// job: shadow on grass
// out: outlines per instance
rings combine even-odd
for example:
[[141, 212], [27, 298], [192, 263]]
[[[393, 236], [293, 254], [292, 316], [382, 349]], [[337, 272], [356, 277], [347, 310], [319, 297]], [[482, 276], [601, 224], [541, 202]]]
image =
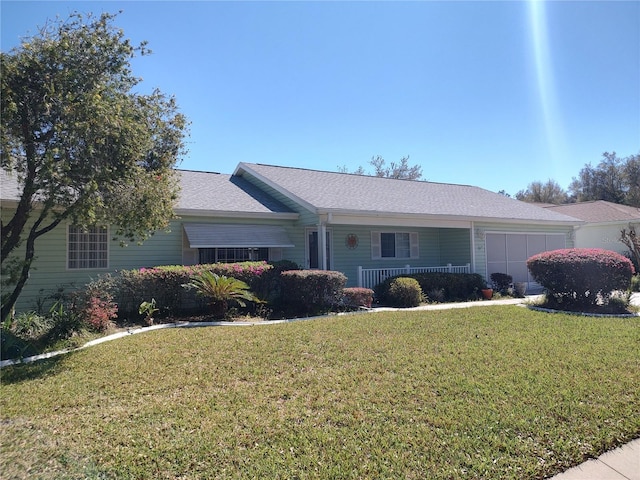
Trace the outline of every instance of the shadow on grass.
[[44, 359], [29, 363], [24, 363], [13, 365], [3, 367], [0, 375], [2, 384], [13, 384], [42, 377], [52, 373], [56, 373], [56, 367], [65, 355], [61, 355], [47, 359]]

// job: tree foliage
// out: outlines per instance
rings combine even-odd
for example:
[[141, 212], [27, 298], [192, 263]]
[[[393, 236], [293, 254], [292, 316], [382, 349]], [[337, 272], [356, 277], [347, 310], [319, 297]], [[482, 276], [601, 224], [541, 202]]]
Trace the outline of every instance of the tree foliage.
[[585, 165], [569, 186], [569, 191], [572, 197], [578, 202], [597, 200], [601, 200], [634, 206], [640, 206], [640, 154], [630, 156], [623, 159], [619, 158], [615, 152], [611, 153], [605, 152], [602, 159], [598, 165], [594, 167], [590, 163]]
[[16, 249], [25, 243], [24, 255], [17, 269], [15, 290], [2, 304], [2, 318], [6, 317], [22, 289], [35, 255], [35, 241], [66, 219], [81, 227], [92, 225], [115, 225], [113, 233], [124, 241], [142, 240], [158, 229], [165, 227], [172, 216], [179, 187], [173, 170], [184, 150], [183, 138], [187, 130], [187, 120], [178, 110], [175, 100], [156, 90], [150, 94], [138, 93], [135, 88], [141, 80], [132, 74], [130, 62], [134, 56], [148, 53], [145, 43], [135, 47], [113, 23], [115, 15], [105, 13], [96, 18], [75, 13], [65, 20], [57, 20], [47, 24], [35, 36], [23, 40], [20, 46], [0, 55], [1, 77], [1, 104], [0, 155], [2, 169], [18, 182], [21, 193], [14, 215], [7, 223], [2, 223], [2, 267], [8, 268]]
[[[365, 169], [361, 166], [352, 173], [360, 175], [367, 175], [381, 177], [398, 179], [417, 180], [422, 179], [422, 167], [419, 165], [409, 165], [409, 156], [402, 157], [398, 163], [392, 162], [388, 165], [382, 156], [378, 155], [371, 158], [369, 164], [374, 168], [373, 173], [367, 173]], [[347, 167], [339, 167], [340, 173], [349, 173]]]
[[516, 198], [522, 201], [534, 203], [541, 203], [560, 204], [567, 203], [568, 195], [556, 181], [549, 179], [545, 184], [540, 181], [535, 181], [530, 183], [526, 190], [522, 190], [516, 193]]

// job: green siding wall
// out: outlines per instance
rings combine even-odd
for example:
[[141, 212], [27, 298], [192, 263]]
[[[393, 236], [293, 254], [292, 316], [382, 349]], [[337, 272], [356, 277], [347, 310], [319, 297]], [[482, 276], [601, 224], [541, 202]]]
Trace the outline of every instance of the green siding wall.
[[[440, 266], [450, 263], [454, 265], [464, 265], [471, 262], [470, 236], [468, 229], [456, 229], [397, 227], [358, 226], [338, 225], [328, 225], [332, 231], [333, 243], [333, 261], [332, 268], [343, 272], [348, 277], [348, 286], [356, 286], [358, 279], [358, 266], [365, 268], [401, 267], [408, 264], [413, 267]], [[419, 236], [419, 259], [372, 259], [371, 248], [371, 231], [402, 232], [417, 232]], [[358, 246], [354, 249], [347, 248], [346, 238], [350, 233], [358, 236]]]
[[[168, 231], [158, 231], [141, 245], [133, 244], [121, 247], [118, 241], [109, 241], [109, 267], [105, 269], [68, 270], [66, 266], [67, 252], [67, 233], [68, 223], [63, 224], [36, 240], [36, 259], [31, 270], [29, 279], [16, 305], [16, 311], [32, 310], [61, 288], [67, 291], [80, 287], [102, 274], [115, 272], [121, 270], [162, 265], [179, 265], [183, 263], [183, 223], [244, 223], [253, 224], [284, 225], [288, 235], [296, 247], [283, 249], [283, 257], [304, 265], [304, 230], [296, 227], [290, 222], [259, 220], [219, 219], [205, 219], [201, 217], [182, 217], [171, 222]], [[3, 223], [9, 220], [10, 210], [2, 209]], [[24, 251], [20, 250], [19, 254], [23, 255]]]

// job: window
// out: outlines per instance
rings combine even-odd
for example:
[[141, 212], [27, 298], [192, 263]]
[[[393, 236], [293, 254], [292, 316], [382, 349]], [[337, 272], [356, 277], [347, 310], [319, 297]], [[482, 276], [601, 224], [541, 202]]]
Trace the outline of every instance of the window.
[[85, 229], [70, 225], [68, 228], [68, 258], [67, 265], [69, 269], [99, 269], [108, 267], [108, 232], [106, 227], [92, 227]]
[[218, 263], [231, 263], [247, 261], [269, 261], [269, 248], [199, 248], [199, 264]]
[[406, 259], [419, 257], [418, 242], [418, 233], [414, 232], [372, 232], [372, 240], [371, 244], [372, 252], [372, 259]]

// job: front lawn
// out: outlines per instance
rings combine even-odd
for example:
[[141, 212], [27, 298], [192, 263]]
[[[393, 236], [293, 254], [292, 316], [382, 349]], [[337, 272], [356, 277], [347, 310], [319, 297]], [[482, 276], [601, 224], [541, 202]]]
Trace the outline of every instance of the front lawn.
[[173, 329], [135, 335], [50, 360], [3, 369], [0, 406], [1, 431], [0, 478], [172, 478], [375, 478], [486, 478], [539, 479], [564, 470], [640, 435], [640, 318], [594, 318], [536, 312], [515, 305], [452, 310], [359, 314], [275, 325]]

